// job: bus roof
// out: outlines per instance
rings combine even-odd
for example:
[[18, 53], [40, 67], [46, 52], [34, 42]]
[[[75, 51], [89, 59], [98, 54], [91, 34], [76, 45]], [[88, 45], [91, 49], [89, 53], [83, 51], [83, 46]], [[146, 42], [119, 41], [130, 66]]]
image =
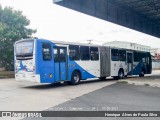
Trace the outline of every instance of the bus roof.
[[148, 51], [131, 50], [133, 49], [120, 48], [115, 46], [116, 47], [112, 46], [99, 45], [91, 44], [80, 43], [74, 42], [70, 42], [62, 41], [50, 40], [38, 38], [28, 38], [26, 39], [22, 39], [18, 41], [15, 42], [15, 43], [24, 41], [35, 40], [47, 41], [52, 43], [64, 45], [78, 45], [87, 46], [100, 47], [105, 47], [113, 49], [127, 50], [132, 51], [146, 52]]

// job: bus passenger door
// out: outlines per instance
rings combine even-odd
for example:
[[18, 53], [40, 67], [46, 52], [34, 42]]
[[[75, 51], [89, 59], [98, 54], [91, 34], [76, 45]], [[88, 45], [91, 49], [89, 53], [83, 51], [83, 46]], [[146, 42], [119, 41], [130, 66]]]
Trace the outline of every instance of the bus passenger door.
[[68, 79], [67, 78], [67, 48], [65, 47], [55, 47], [54, 50], [54, 75], [55, 81], [64, 80]]
[[131, 52], [127, 52], [127, 65], [128, 75], [132, 75], [133, 69], [133, 53]]

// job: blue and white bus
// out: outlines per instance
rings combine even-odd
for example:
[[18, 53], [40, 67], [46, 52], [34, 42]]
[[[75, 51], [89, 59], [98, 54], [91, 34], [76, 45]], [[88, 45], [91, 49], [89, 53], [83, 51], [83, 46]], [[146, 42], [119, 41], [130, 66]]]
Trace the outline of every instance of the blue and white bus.
[[124, 49], [114, 48], [103, 46], [99, 46], [88, 44], [84, 44], [65, 42], [52, 41], [48, 40], [40, 39], [34, 39], [25, 39], [17, 41], [14, 46], [15, 47], [14, 51], [15, 67], [15, 79], [18, 81], [28, 81], [40, 83], [55, 83], [63, 81], [73, 85], [78, 84], [81, 80], [85, 80], [91, 78], [97, 78], [104, 79], [107, 77], [111, 76], [115, 78], [123, 78], [128, 75], [137, 75], [144, 76], [144, 74], [150, 74], [152, 69], [151, 62], [151, 56], [149, 52], [143, 52]]

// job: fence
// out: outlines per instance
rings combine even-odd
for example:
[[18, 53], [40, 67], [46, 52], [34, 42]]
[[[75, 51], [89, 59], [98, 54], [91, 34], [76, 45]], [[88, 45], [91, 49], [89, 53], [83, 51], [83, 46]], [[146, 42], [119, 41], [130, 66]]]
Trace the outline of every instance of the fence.
[[152, 69], [155, 70], [160, 70], [160, 60], [152, 60]]

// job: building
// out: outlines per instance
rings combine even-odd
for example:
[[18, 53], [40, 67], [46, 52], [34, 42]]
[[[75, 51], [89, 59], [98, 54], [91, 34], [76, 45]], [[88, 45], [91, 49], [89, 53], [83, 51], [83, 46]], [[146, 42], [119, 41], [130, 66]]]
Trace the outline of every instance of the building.
[[134, 50], [145, 51], [150, 52], [151, 51], [151, 47], [149, 46], [141, 45], [136, 43], [132, 43], [123, 41], [110, 41], [112, 42], [107, 42], [102, 45], [105, 46], [109, 46], [113, 47], [124, 48]]
[[152, 48], [151, 51], [151, 55], [152, 55], [154, 60], [160, 60], [160, 48]]
[[153, 48], [152, 50], [151, 48], [152, 61], [152, 68], [155, 69], [160, 69], [160, 48]]

